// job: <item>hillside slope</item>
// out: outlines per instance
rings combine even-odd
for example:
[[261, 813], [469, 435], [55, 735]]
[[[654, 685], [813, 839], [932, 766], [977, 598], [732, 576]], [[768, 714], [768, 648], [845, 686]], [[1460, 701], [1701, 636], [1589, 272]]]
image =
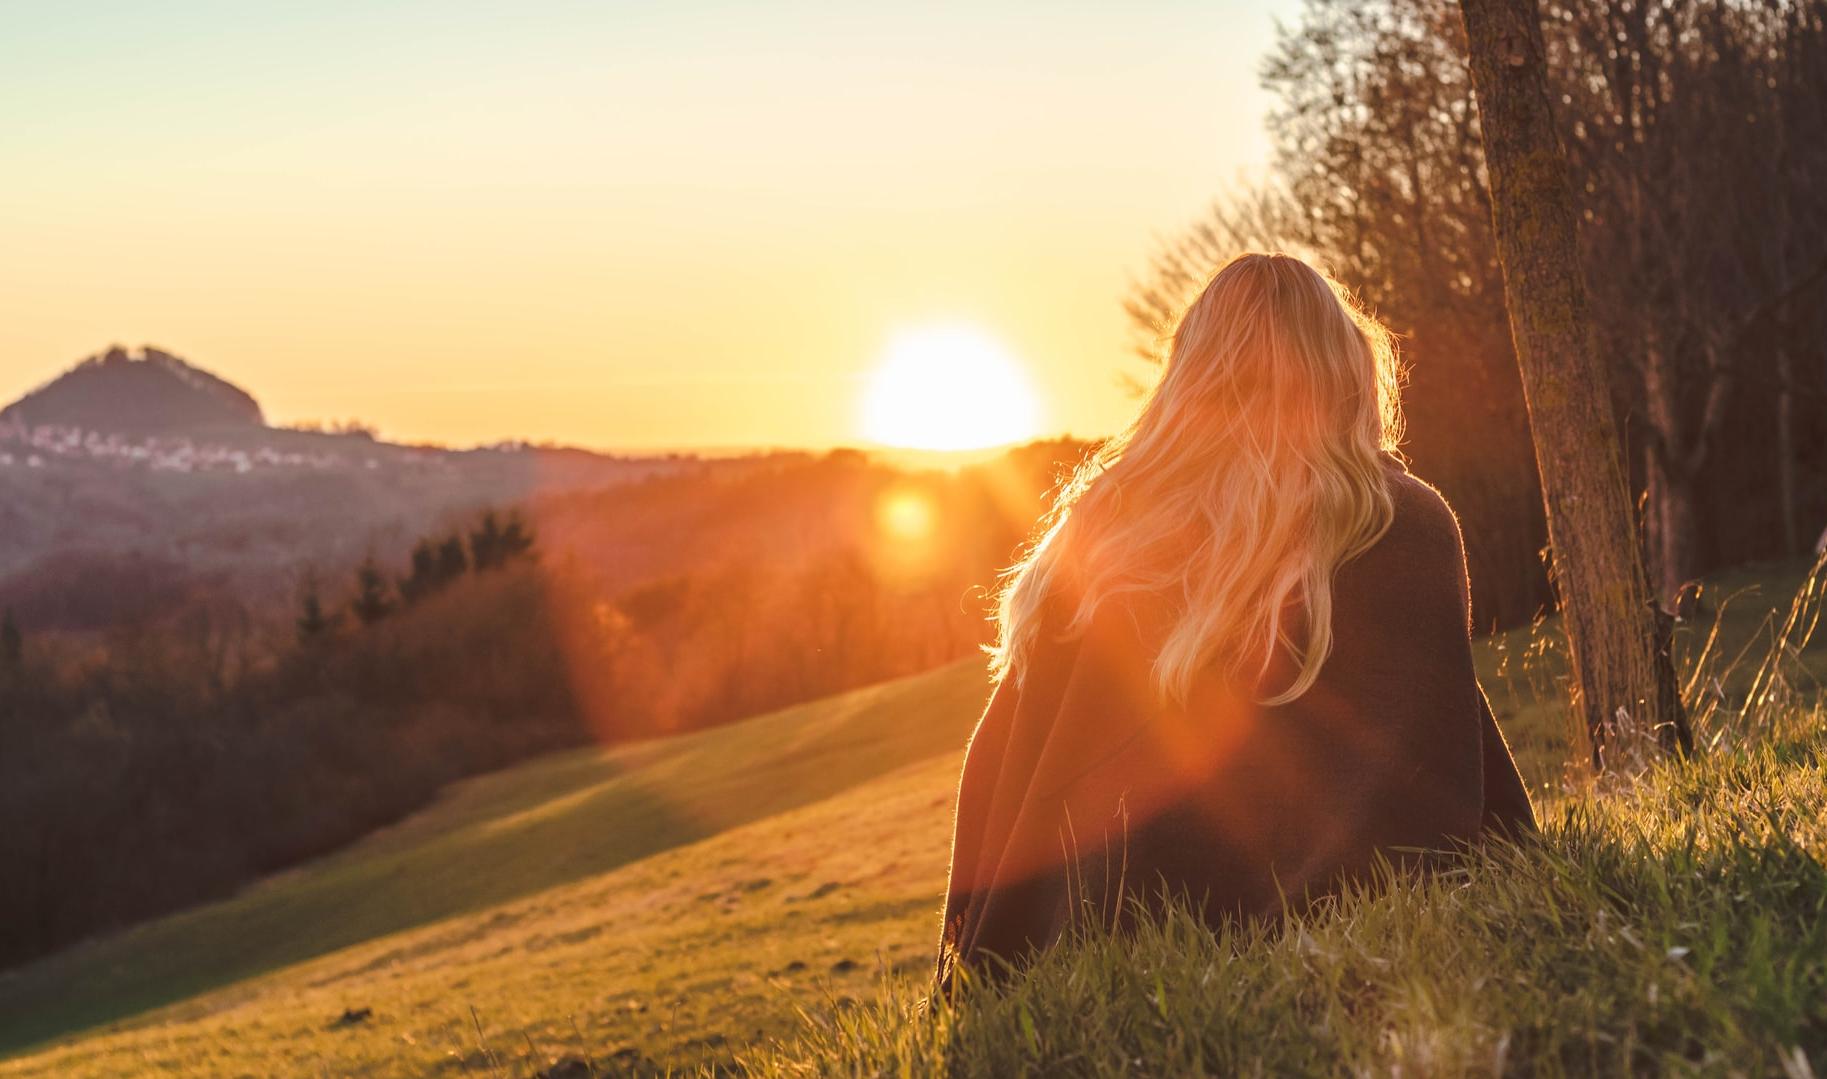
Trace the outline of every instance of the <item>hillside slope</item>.
[[[243, 1074], [419, 1075], [441, 1070], [521, 1074], [567, 1053], [600, 1056], [620, 1046], [674, 1066], [727, 1058], [750, 1042], [799, 1030], [801, 1010], [819, 1015], [871, 990], [882, 972], [919, 973], [930, 959], [958, 759], [985, 692], [982, 668], [970, 662], [674, 740], [558, 755], [456, 787], [430, 809], [336, 856], [269, 880], [243, 894], [0, 976], [0, 1051], [31, 1050], [0, 1064], [0, 1075]], [[1537, 626], [1479, 643], [1480, 673], [1533, 789], [1548, 798], [1566, 754], [1553, 634]], [[1733, 574], [1713, 595], [1761, 585], [1724, 618], [1723, 654], [1759, 640], [1795, 581], [1793, 568]], [[1818, 645], [1805, 657], [1818, 677], [1824, 666]], [[1728, 690], [1743, 676], [1713, 668]], [[345, 1009], [372, 1014], [340, 1024]]]
[[[722, 1058], [749, 1041], [791, 1035], [800, 1022], [795, 1010], [865, 993], [884, 968], [907, 972], [930, 963], [938, 881], [943, 882], [957, 756], [950, 754], [896, 771], [842, 795], [614, 870], [491, 908], [371, 941], [181, 1003], [0, 1065], [4, 1076], [118, 1076], [131, 1074], [420, 1076], [437, 1073], [529, 1074], [523, 1063], [632, 1047], [648, 1058], [680, 1066]], [[372, 1009], [364, 1022], [340, 1027], [338, 1018], [348, 1010]]]
[[960, 748], [983, 700], [984, 678], [980, 664], [966, 663], [693, 735], [610, 750], [577, 750], [457, 786], [430, 809], [333, 857], [275, 877], [228, 901], [207, 905], [0, 975], [0, 1052], [114, 1020], [356, 944], [486, 908], [543, 892], [843, 791], [898, 767]]

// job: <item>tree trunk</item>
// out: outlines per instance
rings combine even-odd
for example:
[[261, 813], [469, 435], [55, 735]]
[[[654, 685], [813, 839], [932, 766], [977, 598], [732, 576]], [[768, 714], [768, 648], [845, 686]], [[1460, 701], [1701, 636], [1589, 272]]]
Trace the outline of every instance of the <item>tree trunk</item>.
[[1692, 746], [1667, 650], [1666, 628], [1653, 601], [1645, 572], [1605, 373], [1596, 356], [1578, 256], [1577, 223], [1565, 155], [1554, 125], [1536, 0], [1461, 0], [1492, 194], [1494, 229], [1544, 497], [1554, 575], [1569, 644], [1576, 699], [1592, 744], [1595, 765], [1602, 768], [1619, 718], [1635, 731], [1654, 731], [1665, 746], [1686, 750]]
[[1688, 467], [1689, 439], [1682, 422], [1676, 379], [1669, 356], [1652, 334], [1644, 344], [1639, 362], [1643, 385], [1645, 413], [1651, 432], [1646, 457], [1644, 515], [1648, 548], [1648, 567], [1655, 594], [1665, 610], [1686, 616], [1682, 608], [1683, 589], [1692, 576], [1698, 522], [1694, 510], [1694, 476]]
[[1699, 516], [1697, 510], [1699, 477], [1668, 460], [1668, 454], [1647, 452], [1645, 512], [1650, 575], [1663, 608], [1685, 619], [1694, 612], [1694, 592], [1686, 586], [1694, 581], [1698, 557]]
[[1786, 338], [1774, 349], [1778, 384], [1775, 422], [1776, 464], [1781, 530], [1781, 550], [1784, 557], [1796, 555], [1800, 548], [1800, 532], [1795, 461], [1793, 367]]

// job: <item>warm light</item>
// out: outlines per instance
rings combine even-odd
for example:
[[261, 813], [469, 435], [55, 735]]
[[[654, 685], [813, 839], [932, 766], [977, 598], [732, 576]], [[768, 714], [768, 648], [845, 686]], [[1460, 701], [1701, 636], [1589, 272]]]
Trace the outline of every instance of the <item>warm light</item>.
[[893, 539], [904, 542], [923, 540], [932, 534], [935, 524], [935, 512], [930, 498], [918, 491], [900, 490], [884, 493], [878, 501], [876, 512], [877, 525], [882, 532]]
[[995, 340], [968, 326], [931, 327], [896, 337], [870, 379], [862, 405], [863, 434], [870, 440], [890, 446], [935, 450], [966, 450], [1032, 439], [1038, 431], [1038, 408], [1034, 393], [1018, 363]]

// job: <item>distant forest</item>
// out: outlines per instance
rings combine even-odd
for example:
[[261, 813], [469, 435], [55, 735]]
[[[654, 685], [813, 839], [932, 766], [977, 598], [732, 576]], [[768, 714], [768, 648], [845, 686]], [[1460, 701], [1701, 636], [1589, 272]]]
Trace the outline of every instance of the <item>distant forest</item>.
[[847, 451], [739, 470], [705, 469], [592, 492], [562, 493], [465, 519], [342, 571], [304, 574], [292, 609], [245, 609], [212, 590], [190, 595], [125, 573], [99, 579], [97, 587], [156, 590], [158, 601], [125, 605], [148, 614], [100, 633], [30, 632], [8, 616], [0, 626], [0, 916], [0, 964], [20, 962], [91, 934], [227, 893], [260, 875], [340, 846], [424, 804], [446, 783], [556, 748], [643, 738], [720, 723], [964, 658], [986, 641], [990, 589], [1033, 525], [1058, 477], [1086, 448], [1068, 441], [1041, 443], [957, 473], [907, 473]]

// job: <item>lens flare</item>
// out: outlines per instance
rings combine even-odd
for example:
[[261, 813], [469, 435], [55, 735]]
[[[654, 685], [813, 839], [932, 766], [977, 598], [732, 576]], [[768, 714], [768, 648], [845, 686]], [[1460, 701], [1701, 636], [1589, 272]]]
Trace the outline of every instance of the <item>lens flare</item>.
[[936, 526], [936, 514], [931, 499], [922, 493], [909, 490], [898, 490], [885, 493], [879, 498], [876, 509], [876, 520], [879, 531], [887, 538], [904, 543], [925, 540], [931, 536]]

